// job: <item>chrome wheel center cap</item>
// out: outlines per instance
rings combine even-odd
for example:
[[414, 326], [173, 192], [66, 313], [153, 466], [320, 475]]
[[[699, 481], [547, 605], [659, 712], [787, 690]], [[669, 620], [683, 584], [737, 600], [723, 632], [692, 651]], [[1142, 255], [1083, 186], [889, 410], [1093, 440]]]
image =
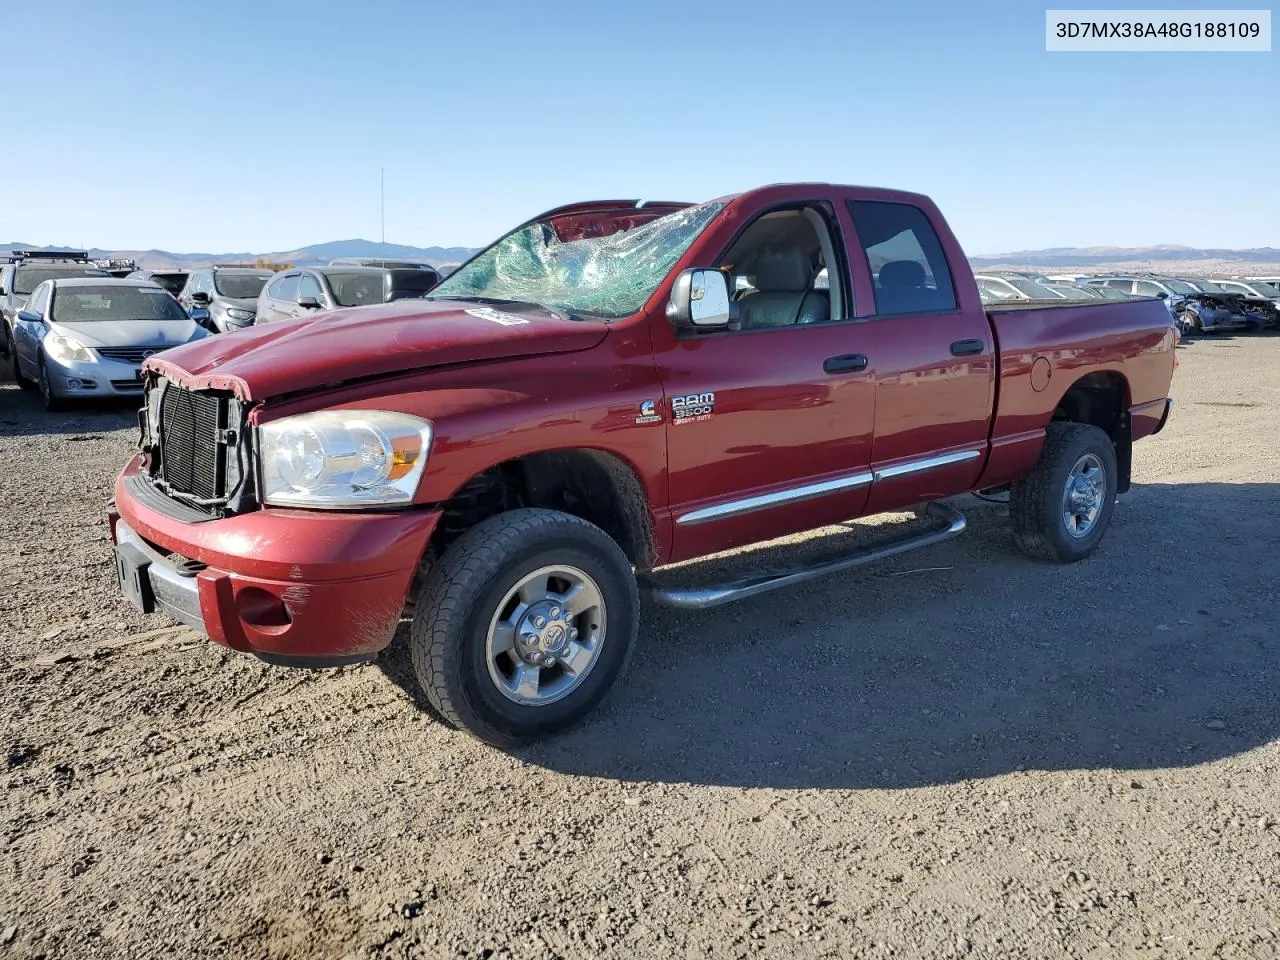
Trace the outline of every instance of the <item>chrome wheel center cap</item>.
[[550, 652], [558, 652], [564, 645], [567, 634], [565, 630], [560, 624], [556, 623], [548, 626], [543, 633], [542, 638], [542, 646], [545, 651]]
[[[522, 638], [521, 657], [532, 662], [542, 663], [545, 657], [557, 657], [567, 648], [571, 637], [567, 614], [558, 603], [552, 602], [532, 604], [520, 619], [518, 631]], [[529, 654], [538, 654], [537, 661], [532, 660]]]

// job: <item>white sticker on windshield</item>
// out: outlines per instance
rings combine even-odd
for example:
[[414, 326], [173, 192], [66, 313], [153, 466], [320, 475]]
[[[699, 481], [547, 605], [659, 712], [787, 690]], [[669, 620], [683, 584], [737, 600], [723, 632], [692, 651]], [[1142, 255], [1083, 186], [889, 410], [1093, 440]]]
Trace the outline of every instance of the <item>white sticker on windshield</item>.
[[506, 313], [487, 307], [481, 307], [466, 310], [465, 312], [475, 317], [488, 320], [506, 326], [522, 325], [530, 322], [527, 318], [512, 314]]

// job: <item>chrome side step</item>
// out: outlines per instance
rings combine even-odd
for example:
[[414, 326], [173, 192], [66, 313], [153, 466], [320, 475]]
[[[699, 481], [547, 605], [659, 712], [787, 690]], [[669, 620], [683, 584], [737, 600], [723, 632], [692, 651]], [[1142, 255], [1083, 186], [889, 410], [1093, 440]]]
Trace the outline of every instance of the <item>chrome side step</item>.
[[661, 587], [647, 577], [642, 581], [641, 588], [650, 599], [664, 606], [682, 609], [702, 610], [870, 563], [912, 550], [936, 544], [959, 535], [966, 527], [966, 519], [960, 512], [949, 506], [935, 502], [928, 504], [925, 512], [929, 517], [946, 523], [945, 527], [914, 535], [879, 546], [859, 548], [844, 556], [812, 566], [758, 575], [713, 586], [683, 589]]

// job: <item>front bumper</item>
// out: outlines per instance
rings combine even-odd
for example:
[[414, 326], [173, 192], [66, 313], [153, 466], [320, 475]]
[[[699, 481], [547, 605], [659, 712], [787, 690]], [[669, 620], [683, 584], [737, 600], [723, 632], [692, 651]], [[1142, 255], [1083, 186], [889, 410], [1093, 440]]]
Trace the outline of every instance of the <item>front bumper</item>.
[[143, 383], [139, 373], [140, 367], [128, 363], [107, 358], [88, 362], [62, 363], [45, 354], [45, 361], [51, 389], [54, 395], [60, 398], [125, 397], [140, 398], [143, 392]]
[[[139, 472], [140, 458], [135, 458], [116, 481], [114, 505], [108, 511], [122, 587], [127, 597], [144, 612], [162, 612], [201, 631], [222, 645], [276, 662], [303, 665], [332, 665], [369, 659], [391, 641], [426, 545], [441, 515], [438, 510], [367, 513], [267, 508], [238, 516], [192, 523], [161, 514], [133, 496], [126, 481]], [[169, 557], [172, 553], [196, 562], [188, 565]]]

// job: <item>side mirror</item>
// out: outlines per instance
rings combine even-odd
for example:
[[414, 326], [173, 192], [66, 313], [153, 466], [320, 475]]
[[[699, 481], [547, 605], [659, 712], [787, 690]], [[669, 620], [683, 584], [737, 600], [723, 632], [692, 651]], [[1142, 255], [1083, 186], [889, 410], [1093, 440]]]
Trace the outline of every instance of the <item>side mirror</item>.
[[1166, 300], [1169, 298], [1169, 294], [1164, 291], [1160, 291], [1156, 294], [1159, 299]]
[[211, 301], [210, 293], [203, 291], [191, 293], [190, 299], [193, 304], [197, 304], [203, 306], [209, 305]]
[[715, 329], [728, 327], [732, 318], [727, 279], [724, 273], [715, 269], [690, 268], [683, 271], [678, 275], [673, 285], [667, 309], [667, 317], [674, 326], [683, 329]]
[[210, 321], [210, 314], [208, 310], [204, 308], [193, 308], [189, 313], [191, 320], [200, 325], [207, 327]]
[[39, 323], [43, 322], [43, 317], [36, 313], [25, 309], [19, 311], [16, 318], [20, 321], [32, 323]]
[[303, 296], [298, 301], [298, 305], [303, 308], [311, 310], [320, 309], [322, 305], [316, 297], [312, 296]]

